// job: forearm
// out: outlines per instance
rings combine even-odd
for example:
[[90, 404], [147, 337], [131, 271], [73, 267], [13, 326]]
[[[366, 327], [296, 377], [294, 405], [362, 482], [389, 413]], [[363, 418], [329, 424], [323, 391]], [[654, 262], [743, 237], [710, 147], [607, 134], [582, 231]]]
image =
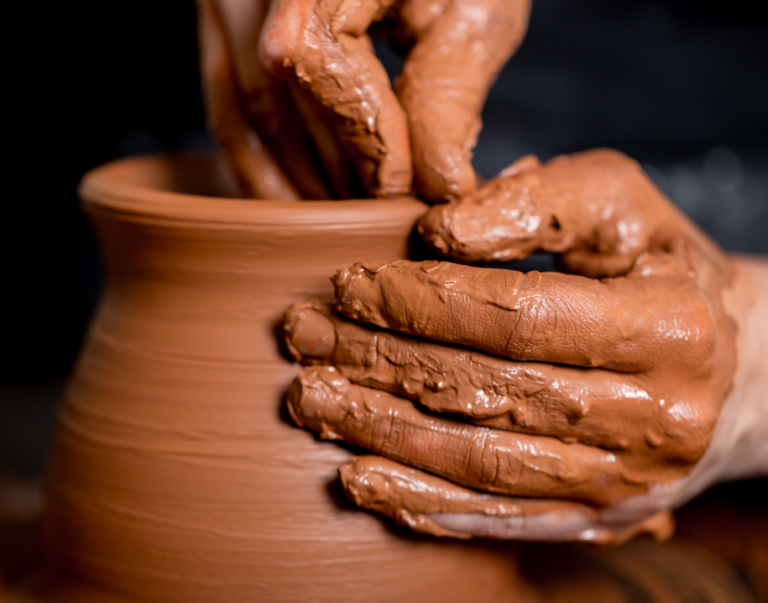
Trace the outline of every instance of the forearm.
[[724, 301], [727, 309], [736, 320], [739, 328], [739, 368], [734, 380], [732, 396], [739, 398], [734, 411], [738, 410], [738, 427], [736, 431], [740, 436], [734, 447], [734, 454], [724, 478], [729, 479], [762, 475], [768, 475], [768, 257], [736, 255], [731, 257], [735, 270], [734, 285], [726, 293]]

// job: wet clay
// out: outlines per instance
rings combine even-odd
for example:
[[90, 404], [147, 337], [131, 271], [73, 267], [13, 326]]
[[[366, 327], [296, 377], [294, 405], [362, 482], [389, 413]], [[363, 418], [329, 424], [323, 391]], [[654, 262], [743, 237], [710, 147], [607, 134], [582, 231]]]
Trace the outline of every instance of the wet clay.
[[617, 151], [602, 149], [558, 157], [542, 165], [534, 157], [526, 156], [457, 204], [434, 207], [420, 219], [418, 229], [426, 241], [446, 257], [465, 262], [507, 262], [524, 258], [538, 250], [559, 254], [563, 266], [570, 272], [598, 278], [628, 273], [640, 252], [668, 251], [674, 247], [687, 246], [687, 253], [701, 254], [718, 270], [725, 263], [718, 248], [664, 197], [635, 161]]
[[[613, 459], [594, 448], [564, 452], [567, 445], [503, 431], [484, 429], [479, 433], [463, 422], [422, 414], [407, 400], [378, 390], [357, 386], [344, 379], [334, 367], [317, 367], [305, 370], [294, 382], [288, 396], [288, 408], [297, 424], [318, 432], [323, 439], [346, 441], [396, 461], [405, 462], [428, 472], [446, 477], [451, 482], [376, 457], [341, 468], [341, 476], [348, 494], [358, 504], [383, 513], [417, 530], [443, 536], [460, 533], [510, 538], [521, 532], [521, 523], [548, 520], [555, 514], [562, 522], [557, 529], [584, 532], [582, 540], [616, 542], [647, 529], [664, 539], [672, 532], [669, 513], [662, 513], [629, 532], [614, 533], [607, 529], [600, 534], [586, 528], [600, 513], [591, 507], [566, 501], [530, 500], [484, 495], [456, 486], [460, 484], [489, 492], [530, 497], [555, 487], [563, 498], [583, 499], [595, 504], [609, 504], [612, 500], [602, 500], [583, 488], [590, 486], [579, 470], [607, 476]], [[459, 527], [464, 514], [510, 518], [507, 532], [483, 534]], [[554, 539], [543, 526], [539, 532], [526, 538]], [[621, 494], [632, 493], [630, 484]]]
[[224, 198], [234, 190], [222, 163], [206, 157], [157, 157], [119, 161], [90, 172], [80, 188], [85, 206], [97, 230], [109, 276], [101, 304], [91, 326], [61, 410], [47, 481], [45, 526], [48, 569], [39, 599], [60, 602], [369, 601], [507, 601], [511, 593], [521, 593], [515, 550], [413, 537], [385, 525], [376, 517], [349, 507], [338, 481], [338, 468], [351, 460], [350, 451], [317, 440], [311, 433], [296, 428], [280, 408], [286, 389], [301, 368], [282, 354], [275, 332], [286, 306], [316, 296], [333, 299], [328, 274], [364, 256], [376, 260], [406, 256], [412, 226], [426, 206], [413, 200], [290, 203]]
[[391, 88], [388, 76], [375, 55], [366, 31], [372, 22], [381, 20], [395, 0], [380, 2], [374, 0], [321, 2], [302, 0], [298, 2], [274, 2], [262, 34], [259, 51], [267, 69], [281, 79], [297, 84], [324, 110], [318, 116], [330, 124], [338, 140], [350, 156], [367, 191], [375, 197], [391, 197], [407, 193], [411, 190], [412, 172], [408, 133], [404, 113]]
[[201, 49], [200, 68], [204, 89], [208, 125], [228, 158], [243, 194], [247, 197], [268, 199], [293, 200], [300, 198], [297, 190], [284, 174], [273, 154], [263, 146], [244, 112], [236, 81], [231, 50], [227, 46], [222, 17], [214, 0], [198, 0], [198, 33]]
[[[627, 529], [592, 529], [599, 519], [599, 510], [576, 502], [518, 498], [485, 494], [455, 484], [379, 456], [355, 457], [352, 462], [340, 468], [340, 476], [347, 495], [359, 506], [392, 518], [415, 531], [436, 536], [448, 536], [458, 538], [481, 537], [511, 539], [557, 540], [564, 531], [577, 535], [573, 539], [594, 543], [616, 545], [642, 532], [650, 532], [658, 541], [670, 537], [673, 527], [671, 515], [667, 512], [661, 512]], [[553, 534], [548, 527], [556, 524], [558, 532]], [[499, 519], [503, 519], [503, 529], [499, 528]], [[484, 523], [487, 518], [493, 518], [493, 523]]]
[[418, 402], [431, 411], [459, 415], [475, 424], [527, 433], [555, 436], [567, 443], [579, 442], [612, 450], [646, 449], [650, 446], [643, 433], [635, 434], [626, 429], [616, 429], [616, 421], [611, 415], [617, 404], [622, 404], [622, 419], [628, 425], [646, 425], [661, 432], [663, 417], [650, 402], [651, 396], [632, 375], [536, 362], [516, 362], [470, 348], [405, 337], [392, 332], [369, 328], [339, 316], [326, 305], [316, 301], [294, 304], [286, 315], [287, 341], [297, 359], [306, 365], [327, 364], [335, 366], [344, 377], [357, 384], [384, 390]]
[[[580, 500], [599, 507], [615, 504], [686, 475], [706, 451], [723, 403], [731, 387], [736, 364], [736, 328], [721, 299], [733, 276], [726, 260], [711, 242], [678, 216], [631, 161], [614, 152], [597, 151], [541, 166], [528, 158], [503, 176], [511, 181], [552, 168], [554, 185], [576, 182], [573, 202], [603, 207], [592, 230], [576, 209], [546, 214], [559, 198], [543, 194], [525, 207], [530, 222], [550, 225], [510, 236], [504, 244], [521, 256], [535, 249], [575, 250], [567, 262], [603, 279], [570, 274], [494, 270], [441, 262], [358, 263], [334, 276], [338, 312], [374, 327], [352, 323], [315, 301], [294, 306], [286, 314], [286, 335], [293, 354], [305, 364], [329, 364], [334, 369], [308, 369], [291, 390], [291, 409], [298, 422], [328, 437], [339, 438], [471, 488], [513, 496]], [[505, 217], [516, 216], [499, 188], [483, 210], [490, 217]], [[458, 215], [464, 204], [433, 208], [421, 222]], [[607, 239], [606, 247], [597, 250], [587, 242], [596, 232]], [[596, 178], [608, 192], [595, 198], [597, 188], [578, 196]], [[493, 232], [491, 223], [478, 221], [476, 231]]]
[[247, 197], [272, 200], [329, 199], [332, 195], [319, 171], [310, 142], [297, 116], [290, 89], [268, 73], [259, 61], [248, 58], [257, 56], [259, 34], [268, 8], [265, 2], [232, 2], [228, 0], [197, 0], [198, 34], [200, 53], [200, 67], [208, 125], [224, 153], [240, 187], [240, 194]]
[[[502, 515], [510, 533], [552, 512], [584, 516], [601, 511], [583, 503], [483, 494], [380, 458], [354, 459], [346, 449], [318, 441], [281, 414], [281, 399], [299, 368], [280, 353], [275, 334], [286, 306], [314, 297], [332, 301], [328, 274], [365, 256], [375, 263], [406, 256], [408, 235], [425, 206], [413, 201], [310, 202], [301, 204], [238, 199], [222, 163], [205, 157], [158, 157], [119, 161], [89, 173], [80, 191], [98, 233], [110, 277], [62, 408], [47, 481], [45, 529], [46, 570], [35, 593], [38, 600], [83, 603], [255, 600], [266, 601], [468, 601], [540, 600], [526, 580], [556, 600], [619, 600], [639, 590], [672, 602], [681, 583], [703, 585], [711, 600], [743, 600], [723, 595], [722, 567], [667, 546], [637, 556], [637, 542], [597, 558], [583, 551], [568, 559], [564, 549], [548, 549], [537, 571], [531, 569], [536, 552], [507, 543], [434, 541], [394, 529], [344, 502], [337, 479], [339, 466], [345, 490], [356, 502], [410, 524], [402, 509], [411, 508], [413, 524], [432, 534], [466, 535], [464, 519], [482, 522]], [[309, 362], [338, 358], [336, 335], [341, 319], [319, 304], [304, 305], [307, 324], [290, 332], [295, 352]], [[340, 375], [344, 364], [332, 379], [342, 391], [354, 385]], [[477, 428], [463, 420], [449, 417], [450, 429]], [[494, 358], [476, 350], [472, 357], [482, 364]], [[318, 385], [329, 367], [317, 366]], [[417, 488], [430, 496], [407, 499]], [[511, 436], [534, 436], [495, 429]], [[663, 572], [674, 566], [673, 580]]]
[[[352, 196], [357, 175], [370, 196], [391, 197], [410, 193], [414, 174], [419, 195], [434, 202], [455, 201], [476, 190], [476, 177], [470, 161], [481, 124], [480, 115], [486, 96], [502, 67], [520, 44], [528, 24], [530, 0], [410, 0], [401, 3], [394, 0], [273, 2], [267, 15], [266, 4], [218, 0], [198, 0], [203, 78], [211, 128], [224, 149], [247, 194], [260, 197], [270, 190], [277, 198], [297, 198], [293, 186], [306, 198], [324, 198], [322, 189], [324, 177], [339, 198]], [[394, 90], [375, 53], [367, 34], [370, 24], [385, 20], [396, 45], [408, 54]], [[326, 176], [319, 174], [308, 140], [318, 154]], [[355, 177], [346, 167], [354, 164]]]
[[[407, 400], [381, 391], [351, 384], [332, 367], [319, 367], [306, 370], [293, 384], [288, 397], [291, 414], [297, 423], [318, 432], [323, 439], [346, 441], [397, 461], [407, 463], [469, 487], [509, 495], [532, 496], [555, 489], [560, 496], [606, 505], [643, 490], [643, 485], [623, 479], [615, 455], [594, 447], [566, 443], [550, 438], [540, 438], [508, 431], [479, 428], [457, 421], [420, 412]], [[590, 479], [591, 475], [599, 475], [614, 487], [595, 490]]]
[[396, 83], [397, 95], [406, 113], [411, 140], [416, 188], [421, 197], [437, 203], [458, 200], [475, 191], [477, 183], [471, 161], [478, 134], [482, 126], [480, 115], [490, 88], [504, 65], [521, 44], [528, 25], [530, 0], [441, 0], [437, 1], [405, 1], [398, 12], [400, 41], [412, 48]]
[[[626, 485], [651, 484], [681, 476], [703, 454], [731, 381], [734, 365], [732, 341], [716, 347], [711, 310], [692, 279], [673, 275], [650, 278], [631, 276], [600, 281], [572, 275], [497, 271], [435, 262], [419, 263], [397, 262], [385, 264], [356, 265], [336, 275], [339, 309], [355, 319], [386, 328], [483, 351], [534, 365], [479, 363], [456, 370], [476, 373], [463, 378], [473, 384], [476, 393], [467, 398], [458, 396], [445, 406], [457, 408], [480, 401], [480, 408], [465, 414], [500, 413], [489, 425], [515, 427], [531, 432], [601, 446], [613, 465], [596, 488], [600, 497], [614, 500], [627, 496]], [[593, 469], [586, 463], [573, 462], [579, 480], [590, 481]], [[436, 362], [437, 376], [425, 374], [423, 378], [439, 385], [442, 374], [455, 368], [446, 361], [447, 371]], [[674, 324], [686, 323], [686, 331], [659, 329], [660, 316]], [[552, 455], [575, 457], [581, 448], [576, 445]], [[458, 365], [468, 352], [457, 353]], [[482, 407], [488, 399], [492, 406], [490, 412]], [[451, 375], [446, 382], [462, 380]], [[616, 496], [607, 493], [615, 486]], [[440, 398], [440, 392], [427, 397]]]

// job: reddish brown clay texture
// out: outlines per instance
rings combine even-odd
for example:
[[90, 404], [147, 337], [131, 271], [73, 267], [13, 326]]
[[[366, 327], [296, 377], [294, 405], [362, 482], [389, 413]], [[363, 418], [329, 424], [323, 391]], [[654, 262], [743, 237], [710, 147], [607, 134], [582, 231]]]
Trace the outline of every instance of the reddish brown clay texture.
[[[203, 73], [211, 126], [249, 195], [263, 195], [268, 190], [277, 198], [296, 198], [291, 182], [305, 198], [323, 198], [322, 182], [307, 142], [312, 141], [335, 195], [345, 198], [354, 193], [354, 183], [347, 166], [352, 165], [369, 195], [390, 198], [410, 192], [415, 174], [417, 193], [434, 202], [455, 201], [476, 190], [476, 177], [470, 161], [480, 127], [480, 111], [497, 74], [522, 41], [530, 10], [530, 0], [406, 0], [275, 1], [267, 14], [266, 3], [225, 0], [198, 0]], [[408, 53], [394, 92], [386, 73], [375, 54], [367, 32], [371, 24], [385, 19], [390, 24], [394, 40]]]
[[284, 419], [279, 412], [281, 398], [299, 368], [282, 357], [273, 332], [288, 304], [319, 295], [333, 299], [327, 274], [365, 254], [369, 258], [405, 257], [409, 233], [426, 206], [413, 200], [291, 203], [224, 198], [233, 191], [221, 163], [207, 158], [158, 157], [125, 160], [98, 169], [87, 176], [81, 190], [87, 210], [98, 230], [109, 274], [108, 284], [63, 404], [47, 481], [45, 531], [49, 578], [39, 599], [59, 602], [220, 601], [403, 601], [420, 600], [467, 601], [477, 594], [487, 601], [505, 601], [521, 587], [513, 554], [482, 545], [466, 547], [443, 541], [413, 541], [386, 530], [375, 517], [341, 508], [329, 487], [352, 454], [321, 442]]
[[722, 299], [732, 281], [731, 268], [722, 253], [666, 201], [633, 161], [613, 151], [596, 151], [541, 164], [526, 157], [463, 204], [433, 207], [420, 222], [422, 232], [436, 248], [465, 259], [519, 259], [536, 250], [558, 251], [572, 274], [496, 270], [441, 262], [362, 263], [340, 270], [334, 278], [338, 313], [317, 302], [297, 304], [286, 313], [286, 337], [295, 356], [306, 364], [326, 364], [332, 367], [308, 369], [294, 385], [288, 400], [298, 422], [331, 438], [339, 438], [468, 487], [507, 496], [579, 500], [599, 508], [614, 505], [688, 474], [707, 449], [736, 369], [736, 326]]

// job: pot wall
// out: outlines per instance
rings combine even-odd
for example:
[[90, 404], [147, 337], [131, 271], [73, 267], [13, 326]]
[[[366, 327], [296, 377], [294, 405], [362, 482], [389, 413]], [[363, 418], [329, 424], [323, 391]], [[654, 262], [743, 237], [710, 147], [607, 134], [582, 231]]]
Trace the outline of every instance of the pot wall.
[[284, 203], [223, 198], [230, 189], [221, 166], [214, 158], [161, 156], [123, 160], [98, 168], [84, 177], [80, 194], [99, 236], [109, 280], [76, 367], [61, 412], [47, 483], [46, 549], [49, 571], [42, 598], [59, 601], [427, 601], [508, 600], [518, 584], [514, 558], [497, 547], [415, 537], [343, 501], [336, 483], [337, 469], [352, 453], [294, 427], [281, 411], [281, 400], [299, 367], [282, 356], [275, 335], [283, 311], [293, 302], [320, 295], [331, 298], [330, 274], [354, 261], [405, 258], [412, 226], [425, 207], [414, 200]]

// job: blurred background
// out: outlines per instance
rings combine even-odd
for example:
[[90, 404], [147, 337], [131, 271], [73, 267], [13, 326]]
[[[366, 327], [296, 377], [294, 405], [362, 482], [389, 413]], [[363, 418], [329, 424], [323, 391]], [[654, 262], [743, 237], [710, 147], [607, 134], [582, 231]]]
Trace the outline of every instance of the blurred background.
[[[12, 3], [5, 17], [6, 28], [24, 34], [5, 36], [5, 133], [8, 154], [3, 162], [2, 311], [2, 361], [0, 365], [0, 467], [22, 478], [39, 476], [43, 471], [58, 398], [98, 296], [102, 278], [97, 249], [75, 193], [79, 178], [90, 168], [121, 156], [165, 150], [214, 148], [205, 130], [197, 65], [194, 4], [191, 0], [108, 2], [82, 1], [73, 3]], [[670, 0], [534, 0], [530, 29], [523, 47], [506, 68], [492, 92], [484, 114], [485, 126], [475, 155], [478, 172], [489, 177], [523, 154], [536, 153], [543, 158], [596, 146], [615, 147], [637, 158], [663, 190], [727, 250], [767, 254], [768, 248], [768, 20], [758, 12], [759, 3], [737, 0], [727, 2]], [[379, 41], [376, 46], [390, 71], [396, 70], [400, 60]]]

